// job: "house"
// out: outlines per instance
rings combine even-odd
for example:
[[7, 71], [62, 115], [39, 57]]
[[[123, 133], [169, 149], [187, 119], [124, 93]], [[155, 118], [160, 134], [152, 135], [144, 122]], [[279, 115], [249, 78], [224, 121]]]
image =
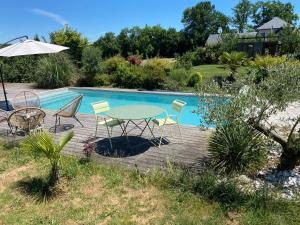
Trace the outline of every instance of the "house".
[[[257, 28], [255, 32], [250, 32], [238, 33], [236, 34], [239, 40], [237, 48], [238, 51], [243, 51], [247, 52], [249, 56], [254, 56], [257, 54], [270, 54], [274, 55], [278, 54], [280, 47], [280, 43], [278, 39], [281, 30], [285, 27], [289, 25], [286, 21], [283, 20], [278, 17], [274, 17], [273, 19]], [[206, 46], [212, 46], [217, 45], [222, 43], [222, 36], [227, 34], [210, 34], [206, 42]]]

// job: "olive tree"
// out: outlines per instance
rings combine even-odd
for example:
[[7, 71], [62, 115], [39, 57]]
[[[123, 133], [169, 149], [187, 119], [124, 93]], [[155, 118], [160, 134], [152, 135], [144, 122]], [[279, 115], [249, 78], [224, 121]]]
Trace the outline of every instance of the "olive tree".
[[[241, 121], [252, 127], [268, 138], [280, 144], [282, 148], [282, 152], [278, 166], [280, 170], [292, 169], [299, 164], [300, 158], [300, 135], [297, 131], [300, 124], [300, 111], [295, 111], [292, 116], [286, 118], [279, 123], [274, 118], [287, 109], [291, 103], [300, 100], [300, 63], [289, 61], [278, 65], [267, 67], [268, 75], [258, 83], [254, 81], [260, 70], [252, 69], [246, 77], [232, 84], [227, 84], [220, 87], [216, 84], [207, 85], [200, 88], [199, 94], [205, 99], [206, 104], [199, 105], [199, 112], [204, 114], [205, 120], [209, 123], [213, 123], [219, 128], [225, 124], [231, 123], [237, 120]], [[219, 95], [221, 98], [212, 98], [203, 94], [208, 92]]]

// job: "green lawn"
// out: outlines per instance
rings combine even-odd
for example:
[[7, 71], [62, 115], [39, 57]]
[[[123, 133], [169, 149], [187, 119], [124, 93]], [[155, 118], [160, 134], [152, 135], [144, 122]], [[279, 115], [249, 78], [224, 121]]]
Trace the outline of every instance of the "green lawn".
[[178, 224], [186, 225], [205, 224], [209, 225], [240, 224], [300, 224], [300, 206], [296, 203], [269, 199], [265, 194], [248, 197], [237, 192], [233, 185], [216, 184], [212, 176], [204, 176], [200, 179], [190, 175], [181, 170], [177, 170], [170, 166], [170, 170], [165, 175], [158, 171], [149, 172], [145, 175], [135, 170], [131, 171], [117, 167], [100, 165], [93, 162], [83, 163], [76, 158], [64, 157], [61, 167], [61, 181], [56, 188], [48, 189], [45, 180], [49, 166], [48, 162], [44, 159], [32, 160], [16, 147], [0, 147], [0, 224], [132, 224]]
[[[209, 65], [204, 65], [194, 66], [192, 69], [193, 72], [200, 72], [203, 76], [204, 80], [210, 79], [216, 76], [220, 76], [224, 77], [229, 75], [229, 70], [223, 67], [225, 66], [218, 64], [207, 64]], [[242, 75], [245, 74], [246, 70], [246, 67], [243, 67], [238, 70], [238, 75]]]

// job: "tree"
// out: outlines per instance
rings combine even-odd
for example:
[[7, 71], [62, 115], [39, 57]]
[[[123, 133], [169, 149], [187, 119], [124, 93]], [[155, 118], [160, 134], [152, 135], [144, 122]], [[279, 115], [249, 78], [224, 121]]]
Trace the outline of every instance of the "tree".
[[117, 38], [113, 32], [106, 32], [104, 36], [99, 38], [94, 44], [94, 46], [96, 46], [100, 48], [102, 52], [102, 54], [104, 58], [108, 58], [116, 55], [120, 53], [120, 47]]
[[300, 53], [300, 35], [299, 30], [294, 28], [290, 26], [288, 26], [283, 29], [279, 37], [279, 39], [281, 43], [280, 53], [283, 54], [291, 54]]
[[296, 21], [298, 20], [298, 16], [294, 11], [294, 7], [290, 2], [286, 3], [282, 3], [282, 2], [277, 0], [269, 1], [271, 0], [267, 1], [259, 1], [254, 4], [253, 7], [252, 21], [254, 24], [254, 28], [256, 28], [269, 21], [275, 17], [278, 17], [282, 19], [291, 24], [295, 25]]
[[53, 136], [48, 132], [39, 132], [30, 135], [22, 141], [21, 145], [23, 150], [27, 151], [35, 157], [42, 153], [47, 159], [49, 159], [51, 166], [50, 175], [50, 179], [51, 183], [55, 184], [58, 181], [59, 177], [59, 165], [61, 156], [61, 152], [66, 144], [71, 140], [74, 135], [73, 131], [67, 134], [61, 138], [59, 143], [55, 143], [53, 139]]
[[[273, 116], [278, 115], [278, 112], [284, 112], [291, 102], [299, 101], [300, 91], [300, 63], [296, 61], [289, 61], [284, 63], [268, 67], [268, 75], [259, 83], [256, 82], [256, 77], [258, 76], [259, 70], [252, 69], [249, 74], [239, 80], [234, 85], [230, 84], [224, 87], [220, 87], [214, 84], [210, 86], [206, 84], [202, 89], [201, 96], [209, 91], [211, 93], [218, 94], [218, 99], [206, 97], [207, 108], [203, 106], [199, 106], [200, 113], [204, 113], [205, 120], [209, 123], [213, 123], [219, 127], [238, 121], [245, 123], [261, 133], [268, 138], [282, 146], [282, 152], [278, 166], [279, 170], [289, 170], [294, 168], [299, 165], [300, 155], [300, 135], [297, 131], [300, 121], [300, 116], [299, 111], [293, 116], [284, 120], [279, 124], [271, 119]], [[224, 101], [225, 97], [229, 101]]]
[[89, 84], [97, 73], [100, 71], [100, 64], [102, 60], [102, 53], [99, 47], [96, 47], [91, 45], [84, 48], [82, 56], [82, 69], [81, 67], [84, 76], [83, 80]]
[[238, 32], [242, 33], [246, 31], [249, 27], [250, 25], [248, 24], [250, 16], [251, 16], [252, 9], [252, 5], [249, 0], [241, 0], [233, 9], [233, 13], [234, 15], [232, 19], [233, 25], [237, 28]]
[[67, 51], [69, 51], [71, 58], [77, 65], [80, 65], [82, 54], [83, 49], [88, 45], [88, 41], [87, 38], [83, 37], [82, 34], [71, 28], [68, 27], [63, 29], [50, 33], [50, 37], [51, 43], [60, 45], [65, 46], [71, 48]]
[[182, 22], [184, 25], [184, 31], [187, 35], [190, 47], [193, 48], [204, 45], [209, 35], [213, 33], [219, 33], [221, 29], [224, 33], [229, 30], [229, 18], [222, 13], [216, 10], [214, 5], [207, 1], [205, 2], [199, 2], [196, 6], [189, 8], [185, 9], [183, 15]]

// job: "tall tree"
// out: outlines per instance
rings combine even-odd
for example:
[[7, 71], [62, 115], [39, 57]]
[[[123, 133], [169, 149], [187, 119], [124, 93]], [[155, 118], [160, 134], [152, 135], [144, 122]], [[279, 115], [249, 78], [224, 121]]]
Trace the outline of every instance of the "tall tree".
[[120, 47], [117, 38], [113, 32], [106, 32], [104, 36], [99, 38], [94, 44], [95, 46], [100, 47], [100, 48], [102, 51], [103, 57], [108, 58], [106, 57], [111, 57], [120, 53]]
[[286, 3], [282, 3], [282, 2], [278, 0], [275, 0], [271, 1], [259, 1], [254, 4], [253, 9], [252, 22], [254, 23], [254, 27], [256, 28], [269, 21], [275, 17], [279, 17], [289, 23], [294, 25], [298, 19], [298, 15], [294, 12], [294, 7], [290, 2]]
[[240, 33], [245, 32], [247, 29], [248, 31], [249, 26], [248, 22], [250, 18], [252, 10], [252, 5], [249, 0], [241, 0], [233, 9], [233, 13], [234, 15], [232, 19], [232, 22], [234, 26]]
[[68, 50], [72, 59], [73, 60], [74, 60], [77, 65], [80, 65], [82, 54], [83, 49], [88, 45], [88, 41], [87, 38], [82, 36], [82, 34], [73, 29], [69, 27], [66, 27], [66, 28], [50, 33], [50, 37], [51, 43], [65, 46], [71, 48]]
[[184, 25], [184, 31], [187, 35], [189, 43], [191, 48], [195, 48], [195, 47], [204, 45], [209, 35], [213, 33], [218, 33], [220, 30], [225, 31], [229, 31], [229, 18], [222, 13], [216, 10], [214, 5], [208, 1], [204, 1], [206, 2], [201, 2], [194, 6], [186, 9], [183, 14], [182, 22]]

